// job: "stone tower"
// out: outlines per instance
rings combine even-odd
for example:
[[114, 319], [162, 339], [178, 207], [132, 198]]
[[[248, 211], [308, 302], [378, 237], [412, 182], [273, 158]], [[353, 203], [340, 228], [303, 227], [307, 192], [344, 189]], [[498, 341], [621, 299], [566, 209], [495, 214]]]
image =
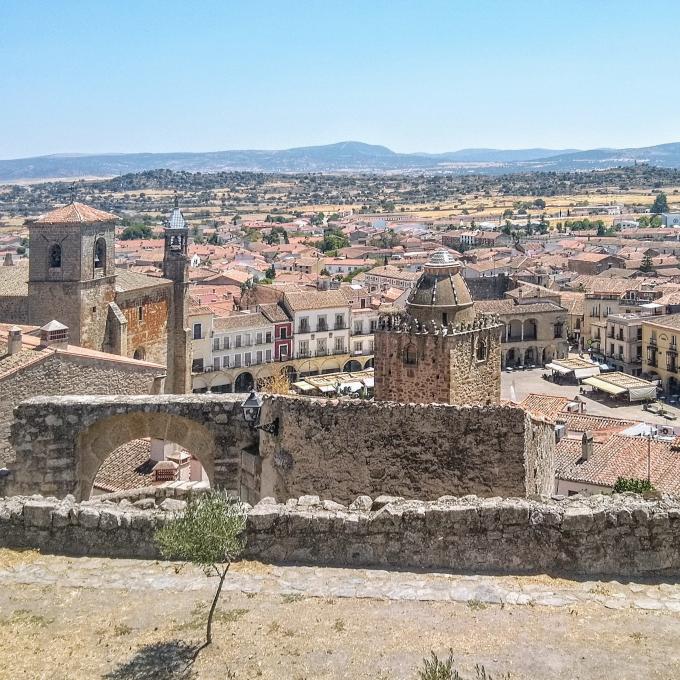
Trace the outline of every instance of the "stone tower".
[[163, 272], [164, 277], [173, 281], [173, 289], [168, 317], [167, 338], [167, 375], [165, 389], [167, 393], [183, 394], [191, 391], [191, 340], [188, 325], [188, 307], [187, 294], [189, 282], [188, 228], [179, 206], [177, 197], [175, 197], [174, 209], [164, 228], [164, 249]]
[[500, 403], [500, 339], [502, 324], [493, 316], [475, 316], [472, 299], [461, 273], [462, 265], [446, 251], [436, 251], [425, 266], [424, 271], [408, 298], [405, 313], [382, 316], [375, 336], [375, 400], [415, 403], [481, 404]]
[[115, 268], [114, 237], [116, 216], [80, 203], [73, 201], [66, 206], [54, 210], [28, 224], [30, 249], [28, 293], [28, 324], [41, 326], [56, 318], [69, 328], [70, 342], [91, 349], [102, 350], [106, 344], [108, 304], [115, 298]]

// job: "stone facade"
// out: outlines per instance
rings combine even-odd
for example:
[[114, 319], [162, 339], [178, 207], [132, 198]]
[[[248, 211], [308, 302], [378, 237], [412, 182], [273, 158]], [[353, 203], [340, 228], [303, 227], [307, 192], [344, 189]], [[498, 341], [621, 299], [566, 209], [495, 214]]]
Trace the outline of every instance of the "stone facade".
[[322, 494], [334, 500], [345, 502], [359, 494], [389, 493], [410, 498], [433, 499], [445, 494], [476, 494], [482, 496], [519, 496], [551, 493], [554, 479], [554, 430], [552, 424], [532, 419], [523, 409], [508, 406], [470, 407], [360, 402], [353, 400], [317, 400], [278, 397], [265, 400], [261, 420], [267, 424], [279, 418], [279, 433], [276, 437], [263, 433], [260, 442], [261, 471], [260, 494], [283, 499], [309, 493]]
[[375, 400], [414, 403], [479, 404], [497, 404], [500, 399], [500, 335], [501, 325], [494, 319], [479, 318], [468, 327], [454, 327], [420, 326], [383, 318], [375, 334]]
[[[537, 502], [518, 499], [491, 499], [442, 497], [432, 503], [391, 498], [358, 497], [349, 507], [309, 495], [280, 504], [266, 498], [248, 512], [246, 557], [263, 561], [328, 565], [507, 573], [514, 574], [532, 572], [583, 575], [641, 576], [654, 574], [669, 577], [680, 576], [680, 504], [677, 499], [646, 501], [632, 494]], [[0, 547], [36, 548], [49, 552], [149, 559], [159, 557], [153, 533], [185, 505], [174, 498], [165, 499], [162, 489], [149, 501], [114, 500], [76, 504], [71, 497], [62, 501], [39, 497], [17, 497], [0, 500]]]
[[77, 397], [33, 398], [16, 408], [11, 440], [17, 454], [4, 493], [44, 493], [62, 497], [70, 493], [79, 499], [88, 498], [98, 468], [113, 449], [132, 440], [150, 437], [175, 442], [194, 454], [205, 469], [211, 484], [238, 491], [251, 501], [270, 494], [282, 499], [306, 493], [324, 493], [331, 499], [345, 501], [358, 494], [387, 492], [412, 498], [433, 499], [445, 493], [518, 496], [551, 493], [554, 475], [554, 440], [552, 424], [531, 418], [523, 409], [509, 406], [459, 407], [444, 405], [414, 405], [284, 397], [266, 397], [259, 420], [266, 425], [278, 419], [279, 429], [276, 435], [251, 430], [244, 420], [240, 406], [245, 395], [229, 395]]
[[37, 394], [46, 395], [89, 394], [150, 394], [154, 389], [154, 382], [163, 372], [160, 366], [147, 366], [116, 361], [103, 361], [99, 358], [92, 358], [55, 353], [20, 369], [13, 371], [0, 378], [0, 466], [6, 465], [16, 459], [13, 450], [9, 443], [9, 433], [13, 418], [13, 410], [20, 402]]

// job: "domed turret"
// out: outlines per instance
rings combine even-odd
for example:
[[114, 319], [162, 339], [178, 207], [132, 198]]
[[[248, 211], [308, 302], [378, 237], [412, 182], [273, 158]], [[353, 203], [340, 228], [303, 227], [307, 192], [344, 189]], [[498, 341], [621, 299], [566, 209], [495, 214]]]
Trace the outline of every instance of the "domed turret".
[[461, 274], [463, 264], [445, 250], [436, 250], [425, 265], [423, 273], [408, 297], [406, 310], [415, 318], [422, 323], [433, 321], [439, 324], [450, 324], [471, 323], [475, 317], [472, 298], [468, 288]]

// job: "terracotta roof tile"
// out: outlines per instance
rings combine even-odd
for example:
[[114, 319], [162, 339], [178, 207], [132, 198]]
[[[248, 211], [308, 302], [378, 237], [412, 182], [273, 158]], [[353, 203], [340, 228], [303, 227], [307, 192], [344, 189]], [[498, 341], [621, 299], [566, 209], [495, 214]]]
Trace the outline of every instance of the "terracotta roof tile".
[[110, 222], [119, 219], [116, 215], [92, 207], [78, 202], [73, 202], [65, 206], [53, 210], [38, 218], [34, 223], [41, 224], [60, 224], [79, 223]]

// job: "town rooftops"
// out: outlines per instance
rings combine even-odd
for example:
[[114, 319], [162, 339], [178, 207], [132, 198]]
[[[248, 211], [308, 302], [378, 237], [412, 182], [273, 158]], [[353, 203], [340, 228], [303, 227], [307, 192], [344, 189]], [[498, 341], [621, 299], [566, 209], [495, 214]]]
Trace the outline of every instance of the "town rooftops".
[[0, 296], [24, 297], [28, 295], [28, 276], [29, 274], [27, 265], [22, 264], [13, 266], [0, 266]]
[[78, 202], [72, 202], [67, 205], [53, 210], [43, 215], [34, 221], [35, 224], [62, 224], [83, 223], [112, 222], [119, 218], [115, 215]]
[[127, 269], [117, 269], [115, 286], [117, 292], [125, 292], [171, 284], [171, 280], [166, 278], [151, 276]]
[[412, 272], [403, 270], [391, 265], [385, 265], [376, 267], [366, 272], [366, 276], [375, 276], [407, 281], [416, 281], [420, 278], [421, 274], [420, 272]]
[[680, 314], [670, 314], [672, 315], [652, 316], [643, 318], [644, 323], [662, 327], [674, 330], [680, 330]]
[[476, 312], [487, 314], [512, 315], [520, 315], [553, 312], [562, 312], [567, 311], [562, 307], [554, 302], [546, 301], [522, 304], [517, 304], [514, 299], [509, 299], [491, 300], [480, 300], [474, 302], [474, 308]]
[[216, 317], [213, 321], [213, 328], [216, 332], [229, 331], [243, 329], [257, 328], [271, 326], [272, 322], [263, 314], [259, 312], [238, 312], [231, 315], [223, 317]]

